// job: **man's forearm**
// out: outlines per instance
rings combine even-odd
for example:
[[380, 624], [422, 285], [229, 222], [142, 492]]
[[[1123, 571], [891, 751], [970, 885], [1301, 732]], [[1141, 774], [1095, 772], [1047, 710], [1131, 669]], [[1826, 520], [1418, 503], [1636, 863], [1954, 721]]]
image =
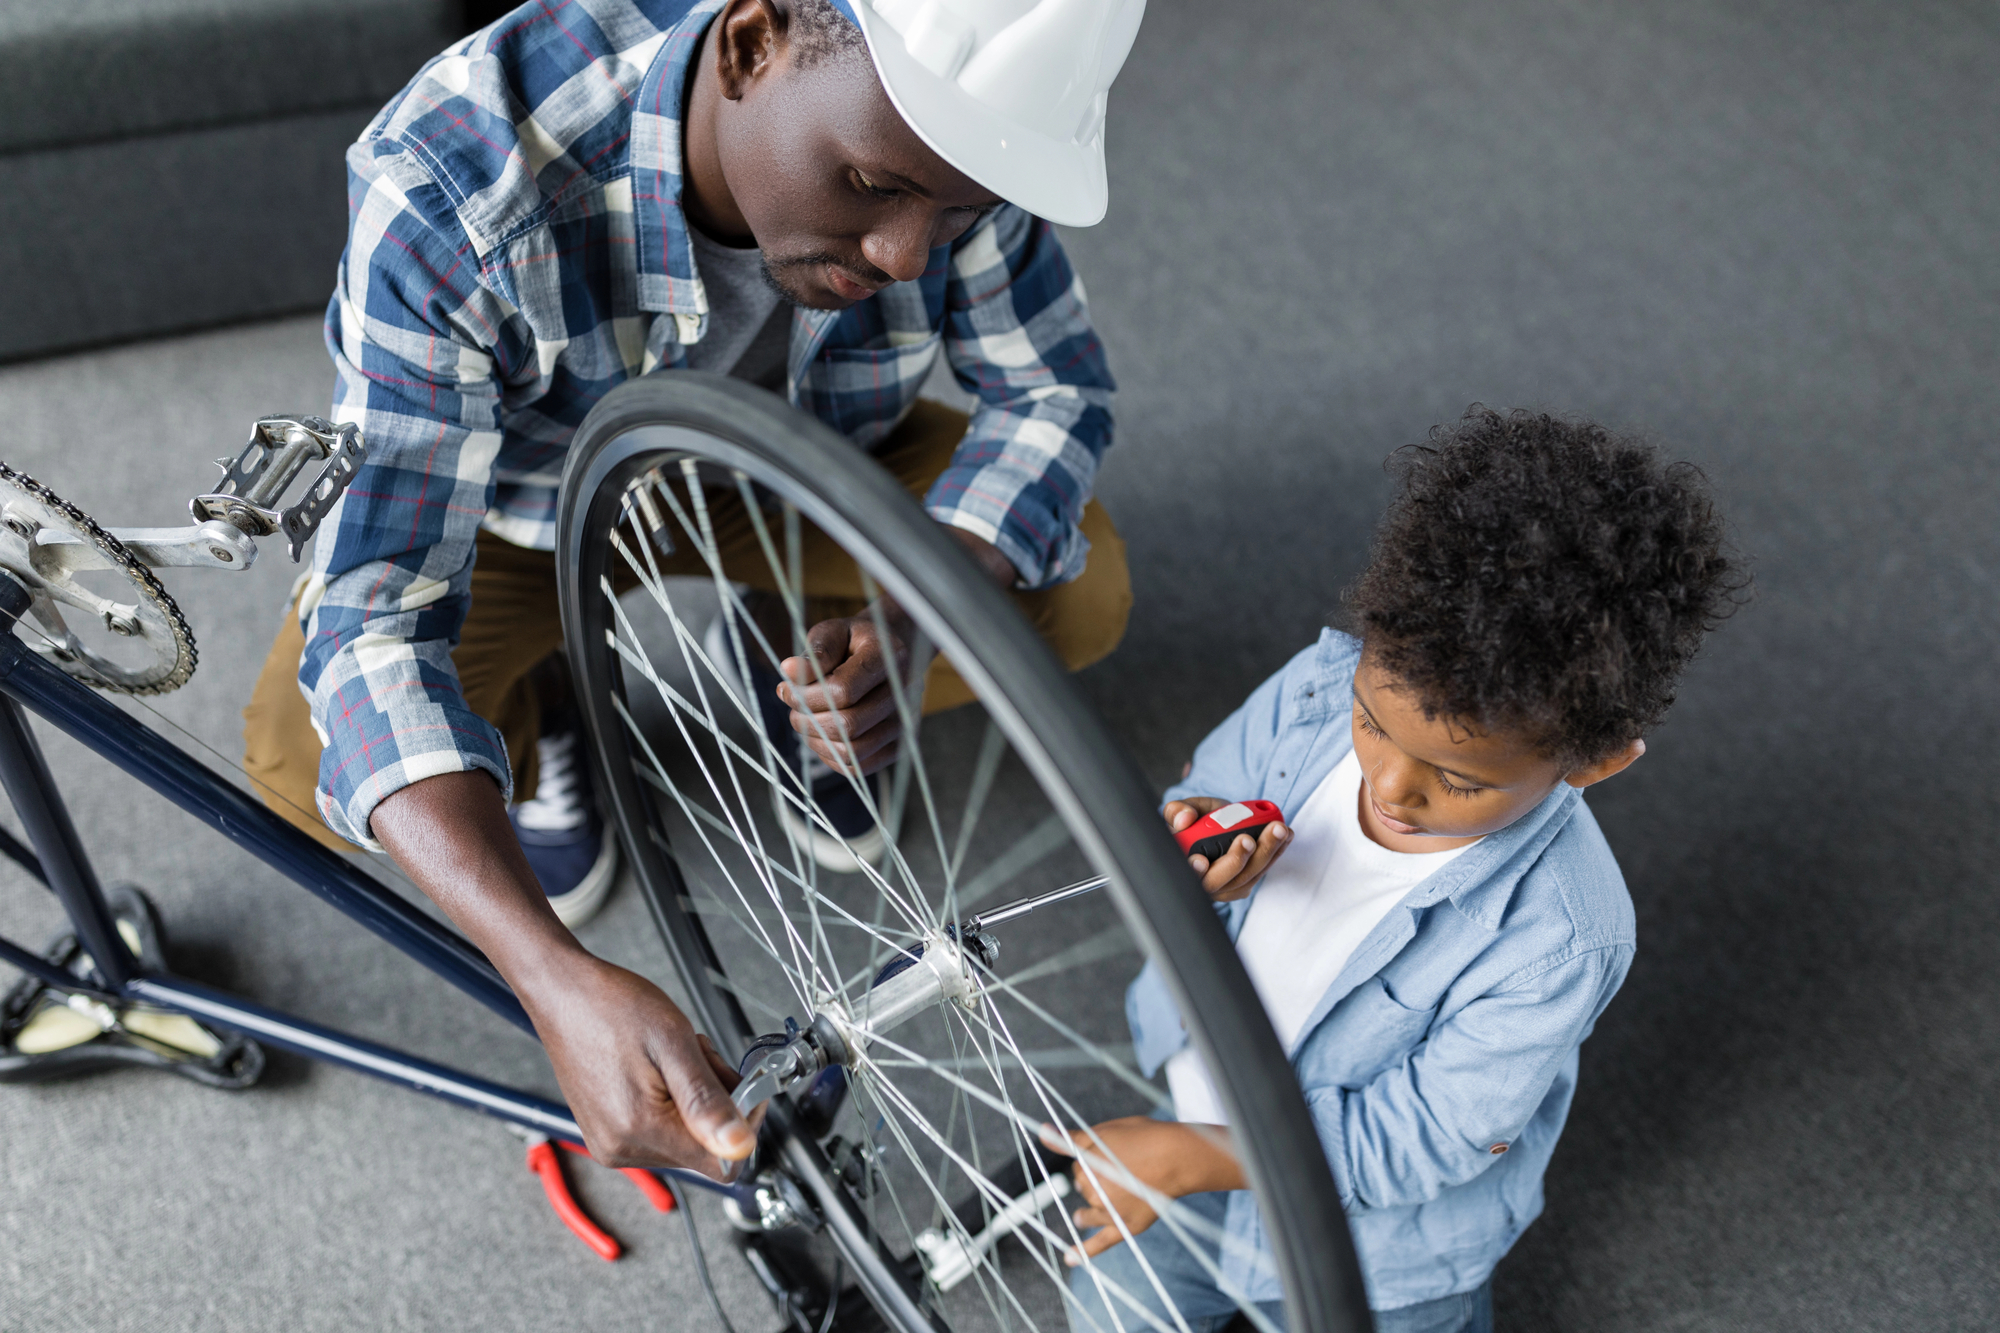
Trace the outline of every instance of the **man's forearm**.
[[1019, 579], [1019, 574], [1013, 564], [995, 545], [964, 529], [948, 526], [947, 531], [965, 547], [989, 578], [1002, 588], [1011, 588]]
[[549, 964], [584, 951], [556, 916], [512, 832], [500, 787], [483, 771], [469, 770], [431, 776], [393, 793], [377, 805], [370, 819], [371, 830], [399, 865], [519, 990], [536, 982]]
[[374, 834], [412, 878], [488, 956], [520, 997], [547, 1049], [553, 1070], [594, 1156], [614, 1166], [689, 1166], [715, 1174], [719, 1160], [740, 1160], [753, 1150], [756, 1132], [729, 1100], [736, 1073], [658, 987], [639, 975], [594, 957], [561, 925], [521, 851], [496, 783], [483, 772], [465, 771], [427, 777], [382, 800], [369, 820]]

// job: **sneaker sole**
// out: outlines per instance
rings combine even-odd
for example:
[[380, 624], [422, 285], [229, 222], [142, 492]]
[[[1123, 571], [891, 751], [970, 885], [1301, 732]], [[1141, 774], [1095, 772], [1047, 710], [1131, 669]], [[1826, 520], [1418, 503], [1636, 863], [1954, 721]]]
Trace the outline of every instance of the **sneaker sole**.
[[887, 852], [887, 840], [879, 826], [870, 828], [867, 833], [843, 843], [807, 821], [781, 795], [773, 791], [773, 804], [779, 823], [794, 846], [803, 846], [815, 863], [831, 873], [848, 874], [860, 873], [863, 864], [878, 865]]
[[549, 897], [548, 901], [564, 925], [573, 929], [592, 919], [601, 909], [615, 884], [619, 860], [619, 850], [616, 830], [606, 821], [599, 853], [590, 870], [574, 889], [562, 895]]

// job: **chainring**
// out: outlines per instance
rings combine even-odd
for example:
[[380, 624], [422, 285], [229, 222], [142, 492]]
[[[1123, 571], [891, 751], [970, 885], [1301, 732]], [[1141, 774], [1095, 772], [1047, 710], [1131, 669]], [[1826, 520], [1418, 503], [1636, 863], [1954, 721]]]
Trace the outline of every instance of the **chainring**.
[[[17, 626], [29, 646], [71, 676], [94, 687], [127, 694], [165, 694], [189, 681], [198, 663], [193, 634], [183, 613], [152, 571], [89, 516], [29, 476], [0, 462], [0, 566], [22, 583], [32, 598], [30, 609]], [[130, 603], [115, 602], [76, 582], [54, 548], [39, 535], [53, 532], [89, 548], [137, 594]], [[105, 644], [116, 640], [131, 646], [136, 663], [115, 660], [79, 637], [63, 614], [65, 606], [84, 623], [103, 628]]]

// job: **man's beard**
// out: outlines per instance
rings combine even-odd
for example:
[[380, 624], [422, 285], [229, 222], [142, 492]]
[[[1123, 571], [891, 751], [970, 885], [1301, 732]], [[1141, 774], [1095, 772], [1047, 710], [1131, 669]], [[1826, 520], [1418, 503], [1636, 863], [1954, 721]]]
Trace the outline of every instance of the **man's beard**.
[[[806, 300], [785, 281], [774, 268], [770, 260], [767, 256], [761, 260], [761, 275], [766, 286], [784, 302], [796, 308], [809, 308]], [[786, 261], [789, 266], [803, 261]]]
[[774, 263], [767, 253], [761, 257], [761, 273], [764, 283], [785, 302], [795, 307], [812, 309], [821, 308], [790, 284], [793, 275], [832, 265], [872, 283], [888, 285], [894, 280], [863, 260], [857, 267], [838, 256], [823, 252], [778, 260]]

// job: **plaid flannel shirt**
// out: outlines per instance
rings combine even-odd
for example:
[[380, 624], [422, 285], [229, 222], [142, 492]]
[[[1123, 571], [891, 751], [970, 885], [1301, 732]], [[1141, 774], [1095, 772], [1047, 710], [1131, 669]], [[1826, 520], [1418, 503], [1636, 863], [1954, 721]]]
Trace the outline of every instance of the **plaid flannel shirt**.
[[[517, 545], [552, 550], [558, 485], [568, 442], [590, 407], [622, 380], [685, 366], [687, 346], [706, 335], [708, 309], [681, 208], [681, 112], [686, 75], [719, 0], [571, 0], [520, 9], [435, 59], [380, 113], [348, 153], [351, 225], [325, 332], [338, 374], [332, 416], [363, 429], [370, 455], [321, 535], [298, 605], [307, 640], [298, 676], [324, 747], [319, 796], [322, 815], [341, 836], [373, 848], [367, 820], [378, 801], [412, 782], [441, 772], [484, 769], [511, 795], [510, 763], [497, 730], [467, 709], [450, 656], [467, 611], [475, 532], [480, 526]], [[932, 251], [926, 272], [841, 312], [795, 311], [788, 364], [789, 398], [865, 449], [879, 443], [905, 415], [942, 348], [958, 382], [978, 399], [966, 437], [924, 501], [929, 514], [997, 545], [1032, 589], [1080, 575], [1088, 547], [1077, 526], [1111, 435], [1111, 379], [1078, 282], [1050, 224], [1004, 205], [953, 244]]]

